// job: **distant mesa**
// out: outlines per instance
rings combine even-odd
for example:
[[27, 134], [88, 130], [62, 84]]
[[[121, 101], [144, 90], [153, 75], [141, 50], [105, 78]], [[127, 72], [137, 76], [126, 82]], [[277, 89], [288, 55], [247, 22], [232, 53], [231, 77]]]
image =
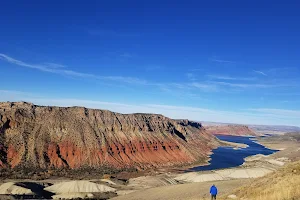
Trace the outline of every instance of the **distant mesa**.
[[261, 134], [254, 131], [247, 126], [245, 125], [233, 125], [224, 124], [220, 125], [210, 125], [204, 126], [207, 132], [211, 134], [218, 135], [225, 135], [242, 136], [260, 136]]

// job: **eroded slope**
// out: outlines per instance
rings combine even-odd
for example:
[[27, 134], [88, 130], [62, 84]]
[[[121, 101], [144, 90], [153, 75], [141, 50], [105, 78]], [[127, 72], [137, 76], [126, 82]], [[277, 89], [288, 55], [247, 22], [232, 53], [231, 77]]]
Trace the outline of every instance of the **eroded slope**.
[[150, 114], [130, 114], [126, 115], [103, 110], [88, 109], [81, 107], [72, 107], [68, 108], [60, 107], [44, 107], [22, 102], [12, 103], [0, 103], [0, 166], [3, 168], [14, 168], [18, 166], [30, 166], [40, 168], [59, 168], [66, 167], [71, 169], [85, 167], [96, 167], [107, 166], [117, 168], [123, 168], [136, 167], [142, 169], [159, 166], [167, 166], [185, 164], [196, 162], [206, 157], [210, 150], [218, 145], [218, 141], [210, 134], [206, 133], [200, 124], [186, 120], [176, 121], [160, 115]]

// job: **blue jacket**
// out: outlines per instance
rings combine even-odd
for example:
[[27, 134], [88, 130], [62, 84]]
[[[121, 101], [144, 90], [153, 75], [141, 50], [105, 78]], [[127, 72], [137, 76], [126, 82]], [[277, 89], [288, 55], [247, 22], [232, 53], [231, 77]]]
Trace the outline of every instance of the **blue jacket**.
[[211, 186], [210, 190], [210, 194], [213, 195], [217, 195], [218, 191], [216, 186], [212, 185], [214, 186]]

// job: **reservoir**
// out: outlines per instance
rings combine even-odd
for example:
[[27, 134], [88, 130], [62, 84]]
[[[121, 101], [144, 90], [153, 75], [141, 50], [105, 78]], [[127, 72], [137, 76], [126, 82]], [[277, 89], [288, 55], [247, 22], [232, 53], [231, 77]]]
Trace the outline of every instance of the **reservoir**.
[[210, 156], [211, 160], [209, 161], [209, 165], [203, 166], [199, 166], [191, 168], [187, 171], [199, 171], [214, 170], [227, 168], [241, 166], [244, 162], [244, 158], [254, 155], [259, 154], [268, 155], [272, 154], [278, 150], [272, 150], [265, 147], [255, 142], [255, 137], [249, 137], [220, 135], [216, 135], [217, 138], [224, 141], [247, 144], [249, 146], [246, 148], [241, 148], [235, 149], [232, 147], [217, 147], [219, 148], [212, 150], [213, 154]]

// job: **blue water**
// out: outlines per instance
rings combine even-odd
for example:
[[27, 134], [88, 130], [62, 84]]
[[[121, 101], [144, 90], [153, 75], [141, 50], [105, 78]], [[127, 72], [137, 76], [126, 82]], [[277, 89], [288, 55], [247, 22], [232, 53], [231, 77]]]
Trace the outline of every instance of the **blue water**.
[[250, 137], [232, 136], [227, 136], [220, 135], [216, 136], [221, 140], [238, 143], [243, 143], [248, 145], [250, 147], [238, 149], [236, 150], [230, 147], [220, 147], [216, 149], [213, 150], [213, 154], [210, 156], [211, 160], [209, 162], [210, 164], [206, 166], [200, 166], [192, 168], [191, 168], [187, 171], [198, 171], [213, 170], [234, 167], [239, 166], [243, 164], [244, 162], [244, 158], [250, 156], [258, 154], [268, 155], [273, 153], [277, 151], [278, 150], [272, 150], [267, 148], [262, 145], [255, 143]]

